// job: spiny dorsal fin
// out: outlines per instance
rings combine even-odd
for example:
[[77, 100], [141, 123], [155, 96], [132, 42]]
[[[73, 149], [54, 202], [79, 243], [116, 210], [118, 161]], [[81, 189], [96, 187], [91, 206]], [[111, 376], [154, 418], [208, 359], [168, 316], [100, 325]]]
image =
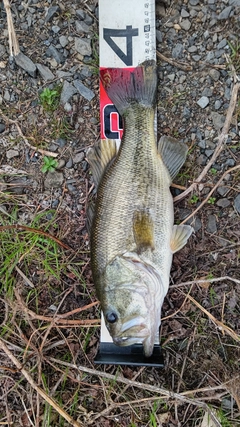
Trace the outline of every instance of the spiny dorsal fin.
[[91, 170], [96, 188], [97, 188], [104, 174], [106, 169], [116, 156], [118, 151], [117, 145], [115, 140], [105, 139], [107, 140], [100, 140], [97, 144], [92, 147], [88, 149], [86, 157], [90, 165]]
[[188, 239], [194, 230], [190, 225], [174, 225], [173, 227], [170, 245], [172, 253], [174, 253], [180, 250], [186, 244]]
[[167, 136], [162, 136], [158, 143], [158, 151], [162, 159], [170, 174], [171, 180], [173, 180], [176, 175], [185, 161], [188, 149], [187, 145], [171, 137]]
[[148, 248], [150, 248], [153, 250], [155, 246], [154, 241], [154, 226], [153, 221], [149, 213], [143, 210], [142, 211], [140, 210], [141, 211], [136, 211], [134, 212], [133, 221], [133, 227], [134, 237], [137, 248], [137, 253], [140, 253]]

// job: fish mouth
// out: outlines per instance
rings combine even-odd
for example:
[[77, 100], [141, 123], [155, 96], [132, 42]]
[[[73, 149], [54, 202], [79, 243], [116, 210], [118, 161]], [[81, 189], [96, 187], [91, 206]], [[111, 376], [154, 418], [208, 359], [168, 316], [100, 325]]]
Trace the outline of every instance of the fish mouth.
[[113, 341], [116, 345], [121, 346], [127, 346], [131, 345], [135, 343], [141, 343], [148, 337], [150, 332], [149, 329], [145, 323], [144, 318], [140, 316], [139, 316], [125, 322], [122, 326], [120, 331], [117, 335], [113, 337]]

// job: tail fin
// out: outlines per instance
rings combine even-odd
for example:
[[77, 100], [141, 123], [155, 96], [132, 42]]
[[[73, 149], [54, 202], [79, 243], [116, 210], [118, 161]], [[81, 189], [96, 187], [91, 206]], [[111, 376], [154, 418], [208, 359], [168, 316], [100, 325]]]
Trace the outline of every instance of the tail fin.
[[156, 67], [156, 62], [153, 60], [148, 60], [137, 66], [134, 70], [129, 72], [129, 69], [124, 69], [116, 68], [101, 70], [100, 74], [100, 78], [105, 89], [109, 97], [115, 105], [120, 114], [123, 115], [130, 106], [137, 103], [144, 107], [148, 108], [150, 107], [154, 108], [156, 103], [157, 78]]

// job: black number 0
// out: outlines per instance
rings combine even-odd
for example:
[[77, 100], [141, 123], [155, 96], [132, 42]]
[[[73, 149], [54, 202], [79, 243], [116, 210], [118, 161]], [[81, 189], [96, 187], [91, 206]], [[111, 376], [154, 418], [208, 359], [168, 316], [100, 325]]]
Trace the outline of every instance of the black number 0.
[[[138, 28], [132, 28], [132, 26], [126, 26], [126, 29], [110, 29], [104, 28], [103, 31], [103, 37], [104, 39], [120, 59], [124, 62], [126, 66], [131, 66], [133, 63], [133, 46], [132, 39], [134, 36], [138, 36]], [[112, 38], [113, 37], [125, 37], [126, 39], [126, 55], [115, 42]]]

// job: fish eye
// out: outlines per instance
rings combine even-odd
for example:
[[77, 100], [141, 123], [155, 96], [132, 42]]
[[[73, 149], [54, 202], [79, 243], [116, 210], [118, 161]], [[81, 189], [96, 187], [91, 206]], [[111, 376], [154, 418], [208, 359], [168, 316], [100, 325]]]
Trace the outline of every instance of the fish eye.
[[118, 317], [116, 313], [114, 312], [107, 312], [106, 315], [106, 320], [110, 323], [115, 323], [118, 319]]

